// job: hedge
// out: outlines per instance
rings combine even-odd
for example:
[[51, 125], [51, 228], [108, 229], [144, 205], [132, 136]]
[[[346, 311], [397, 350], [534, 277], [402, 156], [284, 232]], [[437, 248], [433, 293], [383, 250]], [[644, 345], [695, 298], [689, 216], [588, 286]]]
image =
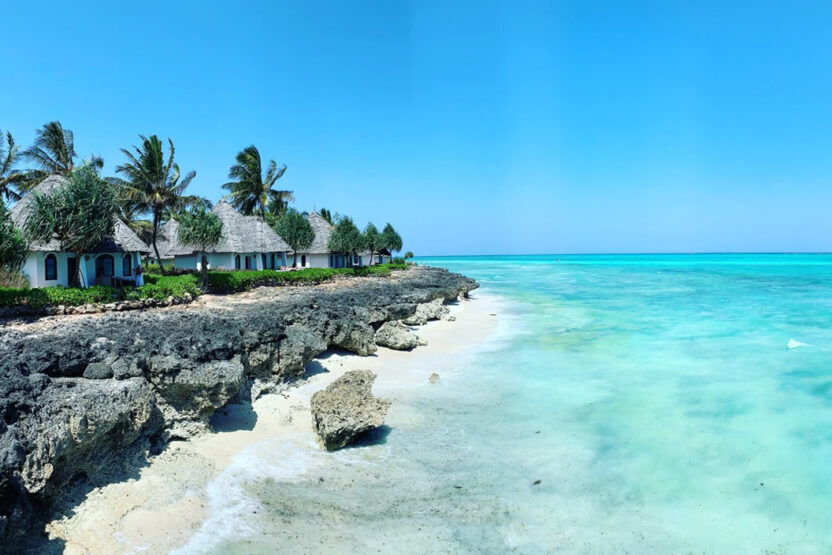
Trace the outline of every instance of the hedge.
[[[336, 275], [355, 276], [388, 276], [391, 270], [390, 265], [378, 265], [369, 267], [331, 269], [333, 268], [308, 268], [294, 271], [256, 270], [221, 271], [208, 271], [208, 278], [211, 289], [220, 292], [234, 292], [247, 290], [260, 285], [318, 284], [333, 279]], [[407, 269], [395, 267], [394, 269]]]
[[[56, 287], [30, 289], [26, 288], [0, 288], [0, 307], [19, 306], [23, 305], [38, 309], [47, 306], [78, 306], [86, 304], [100, 304], [126, 300], [154, 299], [161, 300], [171, 297], [182, 298], [188, 293], [195, 298], [202, 293], [200, 285], [201, 281], [199, 273], [193, 272], [179, 275], [162, 275], [151, 273], [144, 273], [145, 286], [137, 289], [118, 289], [102, 286], [94, 286], [87, 289]], [[339, 275], [352, 276], [388, 276], [392, 270], [408, 269], [406, 264], [387, 264], [358, 268], [309, 268], [290, 272], [270, 270], [250, 271], [208, 271], [209, 287], [220, 294], [247, 290], [260, 285], [318, 284], [330, 280]]]
[[145, 274], [146, 285], [138, 289], [119, 289], [103, 286], [93, 286], [86, 289], [55, 287], [29, 289], [7, 288], [0, 288], [0, 306], [18, 306], [22, 305], [38, 308], [46, 306], [78, 306], [86, 304], [101, 304], [124, 300], [135, 300], [151, 298], [161, 300], [171, 296], [182, 298], [186, 292], [195, 297], [201, 293], [198, 276], [191, 274], [179, 276], [162, 276], [151, 274]]

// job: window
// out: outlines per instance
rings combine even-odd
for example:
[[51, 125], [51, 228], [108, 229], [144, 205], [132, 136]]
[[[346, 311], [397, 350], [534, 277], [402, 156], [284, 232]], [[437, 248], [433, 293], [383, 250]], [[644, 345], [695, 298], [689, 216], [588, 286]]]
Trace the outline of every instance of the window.
[[132, 259], [131, 255], [125, 255], [123, 258], [123, 267], [122, 276], [132, 276]]
[[45, 260], [45, 280], [57, 280], [57, 260], [55, 254], [48, 254]]
[[271, 269], [276, 269], [276, 263], [275, 254], [273, 253], [271, 253], [270, 258], [271, 265]]
[[247, 256], [245, 258], [245, 266], [246, 270], [250, 270], [251, 268], [251, 257]]
[[301, 260], [301, 267], [306, 267], [306, 255], [302, 255]]
[[236, 270], [240, 270], [241, 268], [241, 262], [240, 257], [241, 256], [237, 255], [235, 257], [235, 268]]

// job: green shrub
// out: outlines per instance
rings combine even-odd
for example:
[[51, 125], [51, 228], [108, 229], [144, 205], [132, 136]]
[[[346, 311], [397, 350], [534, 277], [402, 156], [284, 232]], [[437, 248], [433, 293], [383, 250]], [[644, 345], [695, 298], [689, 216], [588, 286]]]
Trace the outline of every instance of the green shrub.
[[112, 302], [118, 298], [118, 293], [114, 288], [102, 286], [94, 286], [87, 289], [67, 288], [59, 286], [55, 287], [30, 289], [8, 288], [0, 288], [0, 306], [13, 306], [22, 305], [37, 308], [62, 305], [73, 306]]
[[331, 279], [339, 271], [327, 268], [309, 268], [297, 271], [283, 272], [272, 270], [208, 271], [208, 278], [210, 287], [219, 292], [231, 292], [247, 290], [258, 285], [285, 285], [302, 283], [307, 284], [316, 284]]
[[148, 273], [144, 275], [145, 285], [139, 289], [133, 291], [138, 291], [141, 298], [150, 298], [158, 300], [165, 299], [170, 296], [181, 298], [187, 293], [195, 297], [199, 296], [202, 292], [200, 285], [200, 279], [198, 274], [194, 273], [164, 276], [157, 274]]
[[102, 286], [94, 286], [86, 289], [55, 287], [29, 289], [25, 288], [0, 288], [0, 306], [28, 306], [34, 308], [41, 308], [45, 306], [77, 306], [87, 304], [103, 304], [121, 300], [138, 300], [148, 298], [161, 300], [171, 296], [182, 298], [186, 292], [195, 297], [201, 294], [198, 275], [192, 274], [177, 276], [162, 276], [151, 274], [145, 274], [146, 285], [138, 289], [118, 289]]
[[[150, 299], [163, 300], [169, 297], [182, 298], [187, 293], [196, 298], [202, 293], [199, 274], [195, 272], [183, 273], [179, 275], [163, 275], [146, 271], [144, 275], [145, 286], [137, 289], [117, 289], [101, 286], [94, 286], [87, 289], [56, 287], [31, 289], [23, 288], [0, 287], [0, 306], [29, 306], [33, 308], [62, 305], [69, 306], [108, 303], [121, 300], [133, 300]], [[262, 285], [318, 284], [332, 279], [336, 276], [389, 276], [392, 270], [405, 270], [408, 266], [404, 264], [385, 264], [358, 268], [309, 268], [290, 272], [270, 270], [208, 271], [208, 278], [211, 289], [221, 293], [229, 293], [247, 290]]]

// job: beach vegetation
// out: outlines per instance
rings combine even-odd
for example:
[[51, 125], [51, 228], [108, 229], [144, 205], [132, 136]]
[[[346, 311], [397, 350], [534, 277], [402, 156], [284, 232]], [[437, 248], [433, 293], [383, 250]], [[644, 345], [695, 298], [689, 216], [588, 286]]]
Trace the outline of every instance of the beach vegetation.
[[178, 232], [178, 239], [183, 244], [198, 248], [201, 256], [201, 281], [203, 288], [207, 287], [208, 281], [207, 275], [208, 265], [206, 254], [207, 249], [215, 246], [223, 239], [223, 223], [217, 215], [207, 210], [205, 206], [200, 205], [181, 211], [177, 218], [179, 223]]
[[391, 254], [401, 250], [403, 245], [401, 237], [390, 223], [387, 223], [382, 231], [381, 236], [380, 248], [388, 250]]
[[[76, 167], [75, 161], [77, 157], [74, 144], [74, 136], [71, 130], [65, 129], [59, 121], [53, 121], [43, 125], [41, 129], [37, 130], [33, 145], [28, 148], [20, 154], [33, 167], [25, 172], [25, 178], [20, 185], [22, 191], [29, 191], [50, 175], [58, 174], [68, 177], [72, 174]], [[83, 163], [99, 170], [103, 167], [103, 159], [98, 156], [92, 155]]]
[[[24, 236], [31, 242], [47, 243], [55, 239], [59, 241], [61, 251], [73, 253], [77, 261], [82, 259], [83, 253], [89, 252], [104, 240], [107, 236], [112, 235], [114, 228], [114, 216], [118, 209], [115, 192], [110, 184], [101, 179], [93, 165], [86, 164], [71, 172], [66, 184], [47, 194], [32, 193], [32, 208], [24, 226]], [[70, 277], [72, 286], [81, 287], [81, 264], [77, 264], [75, 275]]]
[[382, 248], [382, 236], [374, 224], [371, 222], [367, 224], [363, 233], [363, 248], [370, 250], [370, 263], [372, 263], [374, 255]]
[[0, 202], [0, 275], [7, 276], [18, 274], [26, 260], [28, 253], [28, 246], [26, 241], [20, 232], [13, 224], [10, 212], [2, 202]]
[[414, 255], [412, 251], [408, 251], [404, 254], [403, 258], [405, 261], [410, 259], [414, 258]]
[[132, 147], [133, 151], [122, 149], [122, 153], [127, 157], [127, 162], [116, 167], [116, 172], [122, 175], [125, 179], [113, 179], [109, 181], [121, 188], [122, 205], [127, 205], [137, 214], [145, 213], [150, 215], [150, 242], [163, 275], [165, 271], [157, 245], [161, 225], [168, 216], [191, 205], [207, 202], [198, 197], [185, 195], [185, 191], [197, 173], [193, 170], [182, 177], [179, 166], [175, 162], [175, 148], [172, 140], [168, 139], [169, 150], [166, 158], [162, 142], [155, 134], [149, 137], [140, 136], [141, 145]]
[[356, 254], [364, 248], [364, 236], [355, 225], [352, 219], [347, 216], [343, 216], [338, 219], [330, 236], [328, 246], [329, 250], [334, 253], [347, 254]]
[[[25, 174], [15, 168], [20, 156], [19, 148], [16, 144], [11, 133], [7, 131], [4, 138], [2, 130], [0, 130], [0, 198], [8, 202], [20, 200], [20, 195], [19, 188], [26, 178]], [[5, 144], [2, 142], [5, 137]]]
[[291, 247], [294, 252], [293, 266], [297, 266], [297, 257], [298, 251], [302, 251], [308, 248], [314, 240], [315, 236], [314, 230], [306, 217], [293, 208], [289, 208], [282, 217], [278, 219], [273, 227], [276, 233]]
[[36, 308], [51, 306], [75, 306], [147, 299], [163, 301], [169, 298], [183, 299], [187, 293], [194, 299], [208, 290], [218, 293], [231, 293], [249, 290], [255, 287], [262, 286], [314, 285], [333, 280], [339, 276], [360, 277], [388, 277], [392, 271], [406, 270], [408, 265], [385, 264], [354, 269], [348, 268], [309, 268], [290, 272], [273, 270], [245, 271], [207, 271], [208, 287], [203, 286], [198, 272], [190, 271], [175, 275], [164, 275], [148, 271], [144, 275], [145, 285], [136, 289], [127, 288], [119, 289], [103, 286], [93, 286], [86, 289], [58, 287], [37, 288], [0, 286], [0, 307], [25, 306]]
[[239, 152], [236, 157], [236, 163], [229, 169], [229, 182], [222, 187], [230, 192], [226, 197], [230, 200], [231, 205], [245, 215], [258, 215], [265, 220], [267, 216], [267, 211], [272, 220], [278, 220], [286, 210], [289, 202], [294, 200], [292, 191], [275, 189], [275, 184], [284, 174], [287, 168], [285, 164], [279, 167], [274, 160], [269, 160], [264, 171], [259, 150], [252, 144]]

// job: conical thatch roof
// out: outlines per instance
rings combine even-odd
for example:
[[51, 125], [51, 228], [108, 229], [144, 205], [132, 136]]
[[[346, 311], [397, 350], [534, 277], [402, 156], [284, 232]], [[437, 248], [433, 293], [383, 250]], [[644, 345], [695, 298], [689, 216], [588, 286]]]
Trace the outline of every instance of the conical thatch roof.
[[[150, 252], [148, 247], [119, 217], [114, 217], [114, 233], [99, 244], [92, 252]], [[37, 193], [41, 195], [49, 195], [57, 188], [65, 185], [68, 180], [62, 175], [53, 175], [48, 177], [20, 200], [11, 210], [11, 216], [15, 225], [22, 230], [32, 209], [32, 193]], [[28, 248], [33, 251], [40, 251], [57, 252], [61, 250], [59, 241], [55, 239], [45, 243], [31, 243]]]
[[[257, 216], [245, 216], [236, 211], [231, 205], [224, 201], [220, 201], [211, 211], [218, 216], [223, 224], [223, 237], [218, 245], [206, 252], [221, 253], [283, 252], [291, 250], [288, 244], [267, 224]], [[163, 226], [164, 239], [157, 242], [162, 257], [166, 258], [178, 255], [189, 255], [197, 252], [197, 247], [181, 244], [178, 239], [178, 222], [170, 221]]]
[[308, 249], [303, 250], [304, 253], [315, 254], [328, 254], [330, 251], [328, 246], [330, 237], [333, 231], [333, 226], [328, 222], [317, 212], [313, 211], [307, 218], [315, 233], [315, 237], [312, 243]]

